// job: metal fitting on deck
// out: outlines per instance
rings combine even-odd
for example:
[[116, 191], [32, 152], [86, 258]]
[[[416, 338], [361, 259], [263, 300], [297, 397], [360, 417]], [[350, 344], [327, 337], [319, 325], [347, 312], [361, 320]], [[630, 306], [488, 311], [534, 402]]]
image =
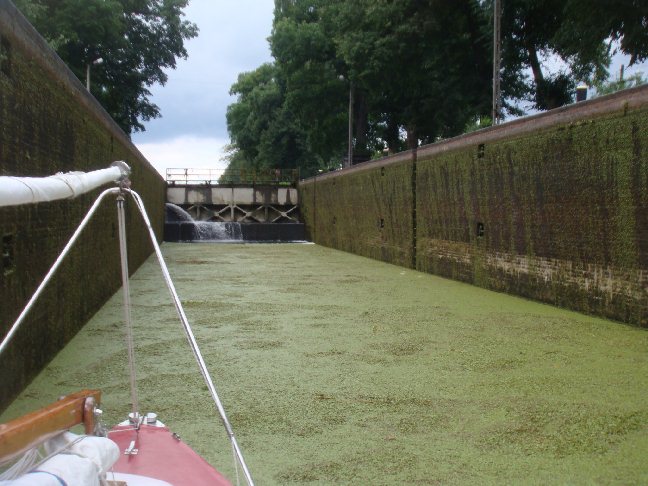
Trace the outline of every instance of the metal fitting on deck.
[[120, 171], [121, 172], [120, 181], [128, 178], [131, 172], [131, 168], [130, 167], [125, 161], [120, 160], [118, 161], [114, 161], [111, 165], [111, 167], [117, 167]]

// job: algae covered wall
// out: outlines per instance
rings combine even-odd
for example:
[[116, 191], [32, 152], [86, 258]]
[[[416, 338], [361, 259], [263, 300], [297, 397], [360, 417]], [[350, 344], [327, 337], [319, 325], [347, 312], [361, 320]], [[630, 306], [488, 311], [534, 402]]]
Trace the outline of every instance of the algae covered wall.
[[[356, 206], [369, 207], [373, 205], [411, 225], [401, 232], [400, 245], [406, 249], [408, 238], [414, 238], [413, 261], [417, 269], [481, 286], [648, 327], [648, 95], [646, 86], [563, 108], [418, 149], [416, 156], [407, 157], [413, 181], [408, 187], [399, 184], [405, 176], [400, 174], [390, 183], [385, 181], [381, 187], [397, 187], [410, 193], [396, 197], [387, 191], [370, 191], [355, 182], [361, 173], [365, 179], [392, 177], [389, 160], [375, 162], [304, 181], [301, 185], [304, 218], [311, 238], [317, 243], [366, 255], [404, 265], [378, 248], [372, 254], [353, 250], [359, 245], [347, 240], [367, 240], [361, 214], [343, 202], [352, 196]], [[328, 226], [332, 217], [338, 226], [355, 229], [342, 234]], [[404, 153], [398, 164], [406, 166]]]
[[[156, 233], [162, 235], [166, 184], [125, 135], [8, 0], [0, 0], [0, 175], [47, 176], [59, 172], [96, 170], [107, 167], [115, 160], [125, 160], [132, 168], [132, 187], [142, 195]], [[116, 210], [113, 196], [109, 197], [103, 204], [67, 259], [0, 360], [0, 409], [8, 404], [120, 286], [120, 278]], [[0, 235], [2, 247], [2, 266], [0, 270], [0, 334], [4, 336], [56, 258], [100, 191], [98, 190], [77, 199], [0, 209]], [[127, 232], [130, 239], [128, 251], [131, 271], [135, 270], [153, 250], [133, 204], [129, 201], [127, 205]]]
[[343, 177], [336, 177], [328, 174], [311, 179], [311, 183], [301, 183], [300, 188], [300, 211], [306, 223], [307, 237], [322, 245], [413, 268], [413, 230], [411, 217], [414, 206], [414, 193], [412, 189], [412, 161], [402, 157], [378, 164], [370, 170], [350, 171]]

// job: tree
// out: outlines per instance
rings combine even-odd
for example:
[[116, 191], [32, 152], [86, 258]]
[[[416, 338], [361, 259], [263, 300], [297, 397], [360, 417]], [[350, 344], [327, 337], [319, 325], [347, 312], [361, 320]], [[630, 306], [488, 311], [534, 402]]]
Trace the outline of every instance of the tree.
[[591, 0], [569, 0], [565, 6], [566, 15], [573, 20], [572, 29], [565, 29], [565, 35], [575, 34], [589, 38], [589, 42], [595, 42], [599, 40], [618, 43], [620, 51], [630, 56], [630, 66], [638, 62], [648, 59], [648, 3], [644, 0], [629, 0], [601, 1], [596, 3], [593, 9]]
[[240, 74], [237, 81], [230, 90], [230, 94], [237, 95], [237, 102], [229, 106], [226, 114], [232, 149], [229, 155], [229, 169], [245, 169], [259, 172], [265, 169], [289, 169], [300, 168], [305, 175], [310, 175], [320, 166], [319, 159], [311, 151], [307, 141], [308, 137], [285, 99], [285, 94], [277, 80], [277, 67], [269, 63], [261, 66], [254, 71]]
[[644, 78], [642, 73], [638, 72], [627, 77], [623, 77], [623, 67], [620, 76], [615, 79], [609, 79], [602, 82], [599, 82], [594, 85], [595, 91], [595, 97], [601, 96], [613, 93], [621, 90], [639, 86], [648, 82], [647, 78]]
[[346, 84], [340, 80], [335, 63], [335, 49], [329, 38], [325, 38], [319, 22], [319, 14], [309, 2], [301, 1], [277, 1], [272, 35], [270, 41], [275, 63], [266, 64], [251, 72], [241, 74], [229, 93], [237, 96], [237, 101], [228, 107], [227, 121], [233, 148], [228, 155], [230, 169], [247, 169], [257, 171], [270, 168], [299, 168], [302, 175], [308, 176], [328, 167], [332, 160], [338, 160], [343, 152], [346, 138]]
[[[275, 0], [275, 13], [270, 44], [275, 61], [272, 65], [272, 110], [263, 112], [253, 101], [260, 93], [253, 87], [244, 89], [240, 79], [233, 89], [239, 97], [227, 119], [234, 146], [232, 164], [286, 164], [286, 156], [315, 170], [337, 166], [347, 150], [347, 117], [353, 117], [353, 153], [367, 156], [383, 151], [385, 145], [393, 152], [462, 133], [468, 127], [482, 126], [491, 111], [492, 0]], [[605, 80], [610, 56], [610, 40], [618, 41], [621, 49], [638, 60], [648, 56], [646, 4], [640, 0], [600, 3], [593, 9], [586, 0], [504, 0], [502, 93], [507, 113], [521, 115], [520, 100], [533, 100], [536, 109], [548, 109], [571, 102], [576, 81]], [[547, 67], [552, 59], [560, 59], [564, 67], [552, 73]], [[255, 116], [262, 122], [262, 130], [251, 130]], [[351, 115], [347, 112], [351, 95], [354, 101]], [[247, 145], [246, 137], [256, 142]]]
[[[503, 95], [513, 102], [506, 105], [510, 112], [515, 112], [514, 104], [521, 99], [533, 100], [535, 108], [542, 110], [554, 108], [572, 102], [575, 85], [579, 80], [591, 85], [602, 82], [607, 78], [612, 42], [618, 42], [621, 51], [631, 56], [631, 63], [648, 58], [648, 3], [642, 0], [626, 0], [598, 2], [594, 4], [588, 0], [504, 0], [503, 5]], [[547, 63], [542, 61], [560, 59], [564, 67], [552, 74], [547, 75]], [[532, 80], [524, 73], [528, 68], [532, 74]]]
[[299, 0], [290, 2], [276, 2], [275, 15], [270, 43], [272, 53], [275, 59], [277, 81], [283, 93], [286, 110], [294, 115], [304, 133], [308, 150], [318, 157], [317, 165], [325, 167], [331, 158], [337, 158], [345, 151], [348, 92], [348, 84], [342, 77], [343, 70], [332, 39], [323, 27], [321, 19], [323, 1], [306, 1]]
[[247, 165], [255, 169], [261, 164], [275, 164], [279, 168], [293, 162], [302, 168], [302, 174], [336, 166], [346, 152], [348, 110], [350, 94], [354, 99], [352, 116], [354, 153], [367, 157], [388, 147], [392, 151], [460, 133], [469, 121], [489, 111], [490, 75], [490, 48], [488, 32], [488, 17], [477, 0], [403, 0], [391, 1], [359, 0], [352, 2], [341, 0], [277, 0], [270, 44], [275, 63], [241, 76], [231, 90], [239, 99], [228, 109], [228, 125], [234, 149], [230, 155], [230, 167]]
[[[402, 148], [402, 132], [408, 130], [411, 146], [417, 145], [419, 140], [432, 141], [442, 136], [458, 134], [470, 118], [487, 111], [490, 71], [487, 17], [476, 1], [427, 0], [423, 2], [412, 0], [385, 1], [301, 0], [284, 0], [276, 2], [274, 27], [270, 41], [280, 76], [286, 83], [286, 98], [307, 127], [318, 127], [312, 132], [327, 143], [323, 145], [340, 153], [345, 152], [347, 107], [350, 90], [353, 95], [354, 152], [367, 154], [384, 149], [385, 142], [393, 152]], [[321, 148], [313, 146], [315, 153], [324, 154]]]
[[162, 116], [158, 107], [150, 101], [149, 87], [156, 83], [165, 84], [167, 79], [164, 68], [175, 68], [177, 58], [187, 58], [184, 40], [196, 37], [198, 30], [195, 24], [181, 19], [188, 0], [17, 0], [16, 4], [35, 27], [48, 41], [79, 79], [84, 83], [89, 68], [91, 77], [91, 90], [93, 94], [126, 133], [145, 130], [141, 122]]
[[408, 132], [408, 145], [413, 149], [420, 139], [429, 143], [441, 137], [459, 134], [471, 117], [488, 112], [488, 100], [490, 72], [490, 45], [487, 40], [487, 18], [477, 2], [470, 0], [453, 1], [449, 0], [402, 0], [387, 2], [360, 0], [352, 6], [341, 0], [333, 2], [334, 20], [331, 25], [339, 25], [335, 37], [339, 52], [349, 69], [349, 76], [367, 100], [370, 114], [389, 146], [398, 145], [402, 128]]

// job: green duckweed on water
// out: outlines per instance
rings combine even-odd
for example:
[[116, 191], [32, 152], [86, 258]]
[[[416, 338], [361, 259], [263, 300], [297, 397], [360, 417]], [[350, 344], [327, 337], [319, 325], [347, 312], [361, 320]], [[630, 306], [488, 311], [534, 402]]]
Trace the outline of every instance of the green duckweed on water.
[[[179, 293], [251, 471], [258, 484], [648, 484], [648, 331], [564, 310], [313, 245], [262, 245], [164, 244], [163, 250]], [[225, 474], [235, 478], [230, 448], [153, 258], [136, 272], [131, 282], [140, 410], [157, 412], [161, 420]], [[129, 413], [130, 397], [120, 296], [118, 292], [51, 363], [1, 418], [9, 419], [81, 388], [101, 388], [105, 422], [111, 426]]]

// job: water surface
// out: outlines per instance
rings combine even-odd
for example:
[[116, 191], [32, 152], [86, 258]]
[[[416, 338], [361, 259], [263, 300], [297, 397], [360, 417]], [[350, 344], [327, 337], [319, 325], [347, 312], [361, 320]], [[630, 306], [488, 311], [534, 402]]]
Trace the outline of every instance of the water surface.
[[[648, 482], [648, 331], [564, 310], [313, 245], [166, 244], [162, 247], [182, 300], [251, 471], [259, 484], [635, 484]], [[153, 411], [215, 466], [234, 479], [230, 448], [152, 258], [132, 279], [139, 394], [142, 412]], [[6, 419], [81, 388], [102, 388], [106, 421], [113, 425], [130, 411], [127, 368], [119, 292], [85, 327], [9, 409]]]

